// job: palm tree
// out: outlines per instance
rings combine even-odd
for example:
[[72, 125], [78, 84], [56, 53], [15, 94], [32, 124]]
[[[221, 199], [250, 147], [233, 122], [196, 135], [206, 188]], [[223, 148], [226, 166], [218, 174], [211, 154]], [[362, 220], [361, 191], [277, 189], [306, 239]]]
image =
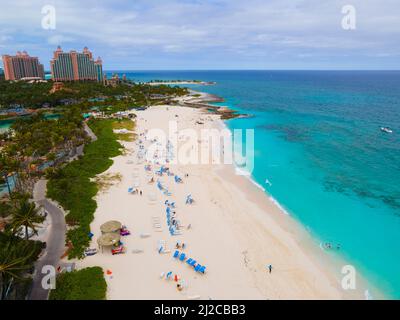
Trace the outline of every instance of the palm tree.
[[21, 227], [25, 227], [25, 236], [27, 241], [29, 239], [28, 228], [31, 228], [36, 235], [37, 233], [37, 225], [44, 221], [44, 217], [39, 214], [39, 208], [36, 207], [35, 203], [29, 201], [29, 198], [23, 196], [16, 200], [15, 206], [12, 215], [13, 215], [11, 224], [13, 232], [16, 233]]
[[29, 269], [32, 268], [34, 259], [32, 259], [34, 252], [30, 243], [24, 241], [8, 240], [0, 245], [0, 300], [6, 299], [14, 283], [28, 280], [24, 276]]

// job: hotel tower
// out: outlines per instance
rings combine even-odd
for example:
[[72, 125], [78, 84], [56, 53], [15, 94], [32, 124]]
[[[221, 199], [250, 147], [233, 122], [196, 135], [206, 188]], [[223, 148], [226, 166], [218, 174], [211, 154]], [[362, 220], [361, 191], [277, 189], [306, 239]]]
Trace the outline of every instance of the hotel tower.
[[85, 80], [103, 82], [102, 60], [99, 58], [96, 60], [93, 59], [92, 54], [86, 46], [81, 54], [75, 51], [63, 52], [60, 45], [54, 53], [54, 57], [50, 62], [52, 77], [53, 81], [87, 81]]
[[44, 68], [42, 64], [40, 64], [38, 58], [29, 56], [27, 52], [23, 51], [24, 52], [17, 52], [16, 56], [4, 55], [2, 57], [4, 69], [5, 80], [18, 80], [26, 78], [37, 78], [44, 79]]

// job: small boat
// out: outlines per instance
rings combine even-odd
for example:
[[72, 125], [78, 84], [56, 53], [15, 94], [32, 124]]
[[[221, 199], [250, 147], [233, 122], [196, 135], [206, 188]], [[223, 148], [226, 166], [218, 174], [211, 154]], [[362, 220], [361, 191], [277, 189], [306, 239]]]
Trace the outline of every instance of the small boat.
[[381, 127], [381, 131], [387, 133], [393, 133], [393, 129], [392, 131], [389, 127]]

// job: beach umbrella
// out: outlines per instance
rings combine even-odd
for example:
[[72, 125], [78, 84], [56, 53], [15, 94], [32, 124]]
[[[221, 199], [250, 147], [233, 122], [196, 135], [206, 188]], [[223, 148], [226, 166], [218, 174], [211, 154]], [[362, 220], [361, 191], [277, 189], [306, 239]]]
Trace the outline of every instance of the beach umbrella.
[[110, 233], [119, 231], [121, 229], [122, 225], [120, 222], [116, 221], [108, 221], [100, 226], [100, 229], [102, 233]]
[[111, 246], [116, 244], [119, 243], [121, 237], [119, 233], [106, 233], [99, 237], [97, 241], [98, 245], [103, 248], [105, 246]]

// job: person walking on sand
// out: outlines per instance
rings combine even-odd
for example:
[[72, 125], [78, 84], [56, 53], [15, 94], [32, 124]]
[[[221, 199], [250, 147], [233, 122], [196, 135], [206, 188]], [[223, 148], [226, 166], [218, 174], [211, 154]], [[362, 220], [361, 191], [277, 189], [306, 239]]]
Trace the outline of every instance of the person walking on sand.
[[270, 264], [268, 266], [269, 272], [271, 275], [272, 271], [272, 265]]

